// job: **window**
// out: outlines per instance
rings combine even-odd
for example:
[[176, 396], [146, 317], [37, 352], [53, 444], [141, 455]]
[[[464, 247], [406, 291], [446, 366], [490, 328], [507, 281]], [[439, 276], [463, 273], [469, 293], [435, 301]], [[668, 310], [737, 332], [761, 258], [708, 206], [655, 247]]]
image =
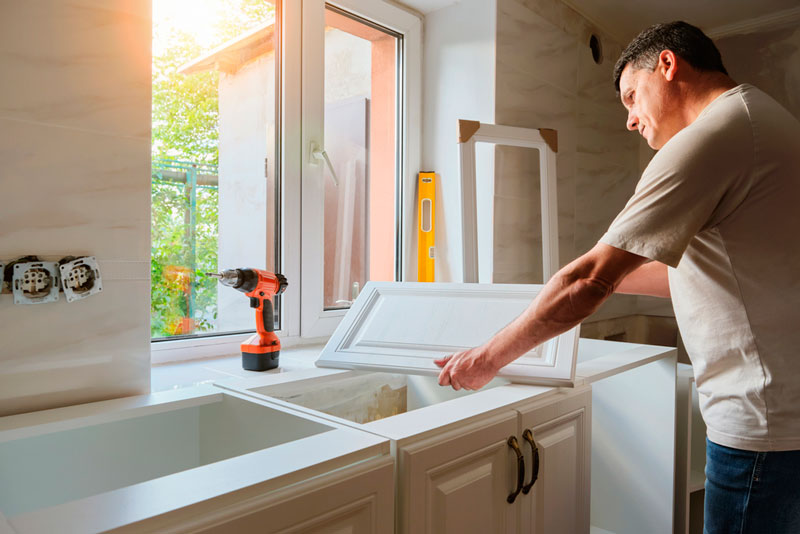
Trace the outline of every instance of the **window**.
[[242, 293], [220, 285], [203, 273], [238, 267], [257, 267], [285, 274], [290, 285], [276, 306], [276, 326], [283, 341], [330, 334], [366, 281], [401, 279], [404, 259], [403, 220], [410, 221], [419, 147], [407, 141], [410, 129], [418, 132], [420, 24], [417, 18], [384, 2], [357, 0], [331, 6], [319, 0], [286, 0], [276, 4], [258, 0], [154, 0], [152, 331], [154, 362], [236, 352], [243, 338], [255, 329], [253, 313]]
[[[324, 336], [331, 333], [366, 281], [402, 280], [404, 263], [409, 259], [405, 251], [414, 228], [409, 209], [413, 211], [414, 174], [418, 169], [418, 151], [419, 61], [419, 20], [386, 3], [355, 0], [335, 5], [318, 0], [303, 0], [303, 123], [302, 148], [304, 152], [302, 210], [303, 214], [301, 332], [304, 337]], [[409, 143], [408, 131], [414, 131], [413, 141]]]

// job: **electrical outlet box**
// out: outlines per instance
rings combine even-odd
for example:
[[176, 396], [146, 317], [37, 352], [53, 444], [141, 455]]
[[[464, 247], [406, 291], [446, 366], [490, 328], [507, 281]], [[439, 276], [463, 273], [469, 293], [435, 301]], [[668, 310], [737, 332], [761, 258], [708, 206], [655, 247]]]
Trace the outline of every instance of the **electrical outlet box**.
[[102, 282], [96, 257], [90, 256], [82, 257], [60, 264], [59, 268], [62, 287], [67, 301], [71, 303], [85, 298], [98, 293], [102, 291]]
[[15, 304], [39, 304], [57, 301], [59, 297], [60, 285], [58, 267], [57, 262], [38, 262], [23, 262], [17, 263], [13, 266], [12, 289]]

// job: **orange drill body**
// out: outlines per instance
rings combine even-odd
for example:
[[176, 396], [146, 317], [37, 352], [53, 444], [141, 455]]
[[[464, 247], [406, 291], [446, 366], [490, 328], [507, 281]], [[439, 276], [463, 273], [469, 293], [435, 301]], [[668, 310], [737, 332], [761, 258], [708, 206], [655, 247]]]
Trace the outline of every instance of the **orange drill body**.
[[244, 293], [250, 299], [250, 306], [256, 310], [256, 325], [257, 333], [246, 340], [241, 346], [243, 368], [247, 370], [262, 371], [278, 367], [280, 348], [280, 340], [274, 332], [274, 314], [273, 297], [283, 292], [288, 284], [284, 276], [266, 271], [252, 268], [226, 270], [218, 274], [207, 273], [211, 276], [217, 277], [223, 285], [227, 285]]

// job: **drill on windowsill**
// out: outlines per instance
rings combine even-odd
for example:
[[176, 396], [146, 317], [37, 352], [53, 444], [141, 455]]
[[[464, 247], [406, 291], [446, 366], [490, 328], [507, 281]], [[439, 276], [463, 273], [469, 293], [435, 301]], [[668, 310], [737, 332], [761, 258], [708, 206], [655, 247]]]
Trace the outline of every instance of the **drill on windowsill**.
[[220, 273], [206, 273], [208, 276], [219, 279], [220, 283], [243, 292], [250, 299], [250, 307], [256, 309], [256, 317], [257, 333], [250, 337], [241, 345], [242, 359], [242, 365], [245, 370], [262, 371], [278, 368], [280, 349], [280, 340], [274, 332], [274, 316], [273, 297], [280, 294], [286, 289], [288, 282], [283, 275], [253, 268], [226, 269]]

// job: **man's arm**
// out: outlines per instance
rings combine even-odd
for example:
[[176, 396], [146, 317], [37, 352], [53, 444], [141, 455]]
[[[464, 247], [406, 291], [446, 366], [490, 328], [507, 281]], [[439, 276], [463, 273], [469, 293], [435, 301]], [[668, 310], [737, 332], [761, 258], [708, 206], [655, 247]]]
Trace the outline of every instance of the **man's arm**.
[[642, 265], [629, 274], [621, 281], [616, 289], [616, 293], [652, 296], [666, 298], [671, 297], [668, 280], [668, 268], [665, 264], [655, 261], [653, 261]]
[[501, 368], [536, 346], [572, 328], [596, 310], [616, 289], [624, 278], [646, 262], [646, 258], [598, 242], [592, 249], [557, 272], [523, 313], [483, 345], [435, 361], [442, 369], [439, 376], [439, 385], [450, 385], [455, 389], [478, 389], [490, 381]]

